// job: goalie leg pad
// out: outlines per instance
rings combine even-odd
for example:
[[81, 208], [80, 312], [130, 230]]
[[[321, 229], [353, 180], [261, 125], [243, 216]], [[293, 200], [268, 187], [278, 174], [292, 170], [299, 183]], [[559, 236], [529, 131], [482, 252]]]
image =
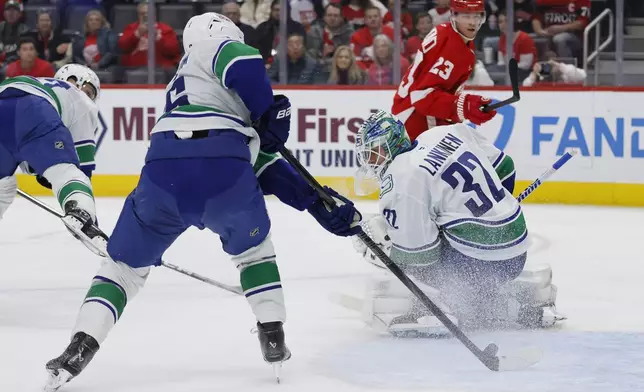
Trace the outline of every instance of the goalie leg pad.
[[[373, 329], [383, 332], [387, 332], [395, 336], [407, 337], [450, 334], [449, 332], [439, 320], [397, 279], [390, 274], [385, 272], [374, 276], [368, 281], [366, 293], [362, 311], [362, 317], [364, 322]], [[458, 320], [441, 300], [439, 291], [432, 287], [426, 285], [421, 282], [414, 281], [432, 301], [443, 310], [454, 323], [458, 324]]]
[[9, 207], [12, 203], [16, 196], [17, 188], [16, 177], [13, 175], [0, 179], [0, 221], [4, 214]]
[[131, 301], [138, 292], [144, 285], [150, 271], [150, 267], [138, 268], [133, 268], [123, 263], [106, 258], [93, 280], [79, 313], [72, 335], [73, 336], [78, 332], [84, 332], [96, 339], [99, 344], [103, 342], [114, 325], [120, 317], [128, 301]]

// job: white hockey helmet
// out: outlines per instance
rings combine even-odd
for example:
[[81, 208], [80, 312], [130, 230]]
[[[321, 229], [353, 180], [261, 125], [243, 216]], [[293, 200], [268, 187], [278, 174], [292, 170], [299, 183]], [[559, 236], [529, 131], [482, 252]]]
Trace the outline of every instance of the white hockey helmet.
[[208, 12], [203, 14], [194, 16], [188, 21], [183, 31], [183, 46], [186, 53], [190, 51], [190, 49], [195, 43], [215, 38], [226, 38], [244, 43], [244, 34], [230, 19], [223, 15], [212, 12]]
[[[54, 77], [59, 80], [68, 81], [69, 78], [73, 78], [76, 80], [73, 83], [82, 91], [86, 93], [92, 101], [97, 101], [100, 95], [100, 80], [94, 71], [87, 67], [79, 64], [67, 64], [60, 68], [56, 73]], [[87, 89], [87, 85], [90, 85], [94, 90], [92, 93], [91, 89]]]

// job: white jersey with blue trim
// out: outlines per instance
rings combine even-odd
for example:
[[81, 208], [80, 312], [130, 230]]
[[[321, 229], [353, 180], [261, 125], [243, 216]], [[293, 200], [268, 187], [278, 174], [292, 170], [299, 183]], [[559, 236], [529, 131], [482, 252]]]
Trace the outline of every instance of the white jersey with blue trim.
[[380, 209], [389, 224], [388, 232], [393, 242], [392, 257], [398, 262], [410, 264], [429, 264], [440, 259], [441, 247], [445, 241], [461, 253], [476, 259], [494, 261], [506, 260], [520, 255], [527, 251], [529, 243], [525, 220], [519, 204], [509, 192], [504, 189], [491, 161], [499, 159], [499, 154], [471, 128], [462, 123], [448, 126], [435, 127], [419, 136], [415, 145], [411, 150], [397, 156], [382, 175], [380, 183]]
[[[192, 131], [214, 129], [233, 129], [251, 137], [250, 146], [253, 163], [259, 150], [259, 140], [256, 130], [252, 127], [251, 112], [244, 102], [234, 89], [229, 88], [226, 83], [230, 76], [229, 71], [235, 63], [253, 60], [261, 60], [261, 56], [256, 49], [239, 42], [222, 38], [197, 42], [181, 60], [178, 71], [166, 89], [166, 103], [163, 115], [154, 126], [152, 133], [170, 131], [176, 132], [179, 137], [190, 137]], [[265, 72], [263, 66], [259, 71]]]

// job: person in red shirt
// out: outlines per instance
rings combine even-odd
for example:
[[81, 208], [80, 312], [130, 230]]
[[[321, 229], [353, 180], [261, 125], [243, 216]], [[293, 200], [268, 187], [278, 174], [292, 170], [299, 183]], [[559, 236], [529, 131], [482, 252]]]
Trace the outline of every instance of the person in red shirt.
[[485, 21], [484, 0], [451, 0], [451, 22], [439, 25], [427, 35], [422, 43], [421, 52], [416, 56], [413, 64], [404, 76], [394, 97], [392, 111], [404, 124], [412, 141], [421, 133], [435, 126], [463, 122], [467, 120], [479, 125], [490, 120], [496, 115], [496, 111], [484, 112], [483, 107], [491, 102], [487, 97], [462, 92], [465, 83], [469, 78], [475, 66], [474, 40], [478, 31]]
[[[406, 38], [412, 33], [413, 29], [413, 17], [411, 13], [407, 9], [408, 0], [401, 0], [401, 29], [402, 37]], [[393, 11], [395, 4], [395, 0], [388, 0], [388, 10], [385, 14], [383, 18], [383, 24], [388, 26], [394, 29], [393, 15]]]
[[[148, 50], [149, 44], [148, 23], [147, 19], [148, 13], [148, 3], [139, 3], [137, 7], [138, 21], [127, 25], [118, 41], [118, 45], [124, 54], [121, 57], [121, 65], [134, 68], [146, 67], [148, 63]], [[173, 69], [177, 66], [181, 56], [180, 46], [175, 31], [168, 25], [160, 22], [156, 22], [156, 30], [152, 35], [155, 46], [155, 57], [156, 65], [165, 69]]]
[[380, 9], [382, 16], [387, 12], [387, 8], [378, 0], [342, 0], [342, 14], [347, 22], [353, 29], [355, 31], [365, 26], [366, 22], [366, 12], [368, 8], [373, 7]]
[[8, 78], [19, 76], [46, 77], [53, 77], [55, 73], [52, 64], [39, 58], [36, 50], [34, 38], [26, 37], [19, 39], [18, 48], [18, 53], [19, 59], [7, 65], [6, 76]]
[[434, 0], [435, 6], [428, 11], [429, 14], [432, 19], [432, 24], [437, 25], [449, 22], [450, 18], [450, 0]]
[[394, 32], [392, 28], [388, 26], [383, 26], [381, 12], [379, 8], [375, 7], [369, 7], [365, 12], [365, 19], [366, 25], [352, 34], [350, 42], [355, 54], [362, 69], [368, 69], [374, 58], [374, 52], [373, 43], [374, 37], [380, 34], [384, 34], [393, 41], [394, 39]]
[[[538, 59], [537, 54], [537, 49], [533, 38], [525, 32], [519, 29], [518, 23], [514, 23], [514, 27], [513, 57], [518, 62], [519, 74], [519, 78], [523, 79], [529, 75]], [[506, 47], [506, 36], [505, 32], [508, 26], [506, 26], [507, 18], [505, 11], [501, 11], [498, 21], [501, 34], [499, 44], [498, 62], [497, 66], [505, 68], [507, 54]]]
[[416, 34], [408, 39], [405, 48], [405, 57], [409, 58], [412, 61], [414, 61], [416, 55], [421, 48], [422, 42], [429, 32], [434, 28], [431, 17], [428, 13], [418, 13], [415, 27], [416, 31]]
[[588, 24], [590, 19], [591, 7], [591, 0], [536, 0], [536, 13], [532, 23], [534, 31], [539, 36], [551, 38], [557, 54], [560, 58], [572, 59], [580, 57], [582, 49], [582, 44], [581, 35]]

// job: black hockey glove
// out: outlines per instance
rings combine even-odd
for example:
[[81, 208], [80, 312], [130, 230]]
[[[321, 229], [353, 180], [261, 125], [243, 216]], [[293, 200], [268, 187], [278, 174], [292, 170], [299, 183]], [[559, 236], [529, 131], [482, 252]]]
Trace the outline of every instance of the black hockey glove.
[[36, 179], [39, 184], [44, 187], [48, 189], [52, 189], [52, 185], [45, 177], [40, 175], [36, 175]]
[[324, 186], [325, 190], [336, 200], [336, 207], [331, 207], [320, 198], [307, 209], [310, 214], [328, 231], [338, 236], [351, 236], [357, 234], [361, 230], [360, 225], [362, 218], [361, 214], [354, 206], [353, 202], [339, 194], [331, 188]]

